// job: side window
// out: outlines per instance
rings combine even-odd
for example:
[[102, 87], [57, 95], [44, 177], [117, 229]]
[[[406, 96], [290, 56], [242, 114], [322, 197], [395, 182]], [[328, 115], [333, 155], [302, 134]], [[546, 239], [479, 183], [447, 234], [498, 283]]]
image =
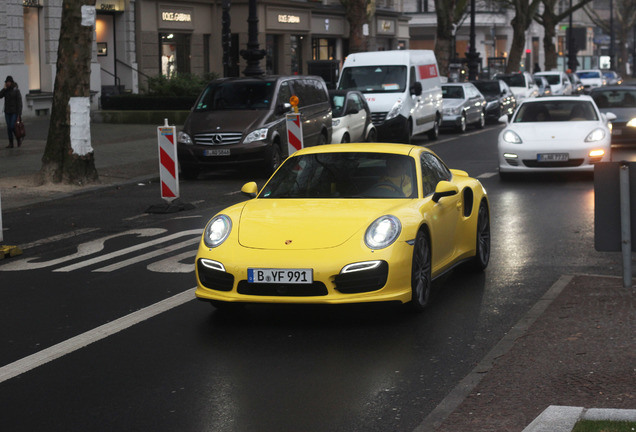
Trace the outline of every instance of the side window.
[[277, 103], [278, 104], [285, 103], [289, 103], [291, 98], [292, 94], [289, 83], [289, 81], [285, 81], [281, 83], [278, 94]]
[[293, 82], [293, 91], [295, 95], [299, 98], [299, 107], [307, 106], [310, 102], [310, 96], [306, 86], [303, 80], [299, 79], [295, 79]]
[[353, 95], [350, 95], [350, 102], [351, 106], [356, 108], [358, 111], [362, 111], [363, 109], [359, 96], [355, 94], [351, 94]]
[[423, 153], [421, 157], [422, 181], [424, 197], [433, 193], [439, 181], [446, 180], [446, 181], [450, 180], [452, 176], [449, 169], [444, 164], [444, 163], [431, 153]]

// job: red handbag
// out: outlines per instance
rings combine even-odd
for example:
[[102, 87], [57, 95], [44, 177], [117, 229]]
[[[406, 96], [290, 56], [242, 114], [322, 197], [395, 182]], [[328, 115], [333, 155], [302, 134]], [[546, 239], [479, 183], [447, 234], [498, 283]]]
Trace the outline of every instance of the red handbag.
[[26, 136], [26, 132], [24, 124], [21, 119], [21, 117], [19, 117], [16, 122], [15, 125], [15, 135], [18, 139], [22, 139]]

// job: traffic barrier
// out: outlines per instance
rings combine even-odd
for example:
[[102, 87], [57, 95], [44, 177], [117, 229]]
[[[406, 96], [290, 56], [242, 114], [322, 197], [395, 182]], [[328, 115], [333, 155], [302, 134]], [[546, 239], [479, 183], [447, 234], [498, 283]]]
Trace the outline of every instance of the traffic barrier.
[[298, 108], [299, 98], [293, 95], [290, 99], [290, 103], [294, 109], [294, 113], [290, 113], [286, 115], [286, 120], [288, 148], [288, 154], [291, 155], [298, 150], [302, 149], [304, 145], [303, 141], [302, 124]]
[[[17, 256], [22, 254], [22, 250], [18, 246], [14, 246], [4, 245], [0, 244], [0, 260], [9, 257]], [[3, 238], [2, 209], [1, 202], [1, 193], [0, 195], [0, 243], [2, 243], [4, 239]]]
[[161, 198], [167, 201], [171, 202], [179, 197], [179, 187], [178, 168], [177, 149], [175, 140], [176, 132], [176, 127], [167, 125], [169, 120], [165, 119], [165, 125], [157, 128], [158, 134], [159, 162], [161, 190]]

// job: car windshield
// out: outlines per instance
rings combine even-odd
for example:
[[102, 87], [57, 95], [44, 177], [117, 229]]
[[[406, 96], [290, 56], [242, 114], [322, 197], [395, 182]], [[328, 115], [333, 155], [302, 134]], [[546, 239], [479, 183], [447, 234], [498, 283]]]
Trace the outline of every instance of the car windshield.
[[407, 70], [405, 66], [392, 66], [383, 65], [379, 66], [364, 66], [348, 67], [343, 69], [339, 89], [344, 90], [351, 89], [360, 91], [364, 93], [377, 93], [404, 92], [406, 88], [407, 78]]
[[483, 95], [500, 95], [501, 91], [499, 84], [500, 83], [496, 81], [492, 81], [482, 82], [477, 81], [473, 83]]
[[540, 75], [544, 78], [545, 78], [550, 85], [555, 85], [560, 84], [560, 76], [556, 74], [547, 74], [545, 75]]
[[498, 76], [497, 78], [502, 80], [511, 87], [524, 87], [526, 86], [524, 76], [521, 74], [513, 74], [515, 75]]
[[636, 90], [614, 90], [594, 91], [591, 95], [599, 109], [606, 108], [636, 108]]
[[463, 87], [459, 86], [442, 86], [442, 94], [443, 98], [448, 99], [464, 99], [464, 91]]
[[593, 71], [580, 71], [576, 74], [582, 79], [586, 79], [601, 78], [601, 74], [599, 72]]
[[265, 186], [258, 197], [263, 199], [280, 198], [318, 198], [322, 199], [335, 198], [372, 198], [379, 199], [412, 198], [417, 196], [417, 189], [415, 180], [415, 166], [413, 158], [405, 155], [358, 152], [334, 152], [294, 156], [287, 159]]
[[256, 110], [269, 109], [272, 102], [275, 86], [275, 82], [271, 81], [220, 81], [210, 83], [203, 92], [197, 102], [194, 111], [227, 110]]
[[345, 95], [334, 94], [330, 96], [330, 100], [332, 108], [332, 117], [335, 118], [343, 116], [343, 112], [345, 101]]
[[538, 122], [555, 122], [578, 121], [593, 121], [598, 120], [597, 115], [592, 103], [588, 101], [570, 100], [557, 100], [553, 101], [525, 102], [519, 109], [513, 121], [515, 123]]

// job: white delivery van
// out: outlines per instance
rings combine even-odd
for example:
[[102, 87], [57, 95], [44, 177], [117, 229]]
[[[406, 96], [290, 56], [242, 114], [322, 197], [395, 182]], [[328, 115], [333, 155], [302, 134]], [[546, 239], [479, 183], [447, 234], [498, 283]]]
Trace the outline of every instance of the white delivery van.
[[442, 116], [442, 103], [441, 80], [437, 63], [433, 50], [394, 50], [386, 51], [353, 53], [347, 56], [340, 74], [338, 89], [352, 89], [361, 91], [366, 97], [378, 135], [378, 141], [393, 142], [410, 142], [413, 135], [427, 132], [430, 139], [437, 139]]

